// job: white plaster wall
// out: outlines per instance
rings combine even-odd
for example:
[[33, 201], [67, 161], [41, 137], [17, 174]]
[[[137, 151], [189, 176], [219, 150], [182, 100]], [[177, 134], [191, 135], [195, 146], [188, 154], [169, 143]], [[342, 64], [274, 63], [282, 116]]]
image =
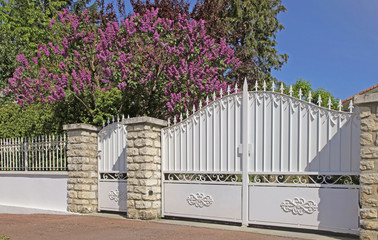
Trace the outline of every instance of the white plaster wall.
[[33, 208], [60, 211], [67, 211], [67, 192], [68, 172], [0, 172], [0, 205], [6, 205], [11, 206]]

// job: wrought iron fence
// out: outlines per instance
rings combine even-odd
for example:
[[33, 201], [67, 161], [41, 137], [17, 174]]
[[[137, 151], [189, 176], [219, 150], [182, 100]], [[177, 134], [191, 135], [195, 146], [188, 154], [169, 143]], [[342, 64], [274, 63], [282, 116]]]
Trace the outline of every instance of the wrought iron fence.
[[42, 136], [26, 138], [14, 138], [0, 139], [0, 171], [67, 171], [66, 135], [50, 135], [48, 136]]

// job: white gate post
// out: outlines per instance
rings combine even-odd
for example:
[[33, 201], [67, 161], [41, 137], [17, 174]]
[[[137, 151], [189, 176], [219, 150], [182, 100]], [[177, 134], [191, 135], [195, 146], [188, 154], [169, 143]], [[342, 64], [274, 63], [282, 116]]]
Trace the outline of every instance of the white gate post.
[[242, 138], [242, 225], [244, 226], [248, 226], [248, 185], [249, 181], [248, 174], [248, 99], [249, 101], [248, 92], [248, 87], [246, 79], [245, 79], [243, 87], [242, 102], [242, 124], [241, 128]]

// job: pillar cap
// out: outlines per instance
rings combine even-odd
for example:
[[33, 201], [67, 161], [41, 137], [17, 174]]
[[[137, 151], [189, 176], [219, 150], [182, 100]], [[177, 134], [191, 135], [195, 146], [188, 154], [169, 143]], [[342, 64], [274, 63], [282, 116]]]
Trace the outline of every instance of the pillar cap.
[[163, 127], [167, 126], [167, 121], [150, 117], [136, 117], [132, 118], [128, 118], [123, 120], [123, 124], [128, 125], [142, 124], [144, 123], [151, 124]]
[[68, 131], [82, 130], [86, 131], [99, 132], [101, 128], [101, 127], [94, 126], [89, 124], [79, 123], [75, 123], [77, 124], [71, 124], [63, 125], [63, 130]]
[[370, 93], [372, 94], [367, 94], [359, 95], [355, 96], [354, 101], [354, 102], [356, 105], [361, 104], [376, 102], [378, 102], [378, 93]]

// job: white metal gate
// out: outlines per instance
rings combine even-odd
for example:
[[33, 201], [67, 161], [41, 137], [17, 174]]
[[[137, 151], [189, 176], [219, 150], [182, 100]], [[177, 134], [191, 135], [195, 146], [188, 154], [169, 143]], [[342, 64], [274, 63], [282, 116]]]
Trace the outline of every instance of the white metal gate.
[[199, 110], [186, 119], [162, 130], [162, 163], [163, 201], [162, 208], [163, 216], [177, 216], [240, 222], [244, 225], [254, 224], [325, 230], [338, 232], [357, 233], [359, 226], [358, 212], [359, 208], [359, 168], [360, 156], [359, 137], [360, 121], [357, 114], [331, 110], [320, 107], [296, 98], [272, 91], [248, 91], [245, 82], [243, 92], [229, 94], [210, 103], [205, 107], [199, 106]]
[[126, 148], [127, 134], [126, 127], [120, 122], [118, 117], [115, 123], [113, 117], [113, 123], [110, 124], [108, 119], [108, 125], [101, 130], [98, 136], [98, 174], [98, 209], [100, 210], [127, 212], [127, 169]]

